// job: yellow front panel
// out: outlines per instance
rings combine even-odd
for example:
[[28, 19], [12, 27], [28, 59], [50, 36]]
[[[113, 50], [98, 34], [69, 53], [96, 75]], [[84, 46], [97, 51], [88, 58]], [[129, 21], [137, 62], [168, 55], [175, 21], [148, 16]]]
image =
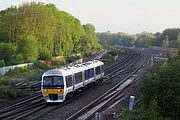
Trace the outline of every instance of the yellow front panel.
[[43, 94], [43, 95], [54, 94], [64, 94], [64, 89], [44, 89], [42, 90]]

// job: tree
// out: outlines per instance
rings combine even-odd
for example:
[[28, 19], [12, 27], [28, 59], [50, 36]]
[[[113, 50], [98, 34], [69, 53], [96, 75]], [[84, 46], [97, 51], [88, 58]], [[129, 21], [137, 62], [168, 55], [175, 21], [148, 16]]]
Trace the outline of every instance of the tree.
[[0, 60], [0, 67], [4, 67], [5, 65], [5, 64], [4, 60]]
[[10, 58], [10, 56], [14, 55], [16, 51], [16, 47], [14, 46], [10, 43], [2, 43], [4, 42], [0, 43], [0, 59], [3, 59], [5, 63], [9, 63], [8, 62]]
[[169, 39], [167, 35], [165, 40], [163, 40], [162, 46], [166, 48], [169, 47]]
[[37, 40], [34, 36], [30, 35], [23, 35], [19, 41], [18, 45], [18, 49], [17, 50], [20, 55], [21, 53], [23, 57], [25, 61], [25, 62], [29, 62], [34, 61], [38, 59], [38, 53]]
[[143, 104], [145, 108], [149, 108], [150, 104], [151, 104], [152, 100], [156, 100], [158, 103], [158, 112], [164, 117], [166, 117], [171, 118], [175, 120], [179, 118], [180, 116], [179, 112], [180, 110], [180, 95], [179, 97], [180, 89], [179, 79], [180, 77], [180, 56], [177, 56], [177, 57], [169, 59], [166, 66], [157, 69], [150, 74], [144, 79], [143, 80], [141, 84], [140, 91], [142, 98]]
[[[14, 63], [19, 59], [22, 62], [21, 58], [23, 58], [27, 61], [31, 61], [37, 59], [37, 53], [41, 59], [46, 59], [53, 56], [63, 55], [67, 56], [71, 54], [76, 54], [87, 50], [82, 50], [88, 48], [87, 52], [91, 52], [92, 49], [96, 49], [100, 50], [101, 46], [98, 42], [95, 32], [95, 28], [92, 24], [93, 27], [88, 27], [91, 29], [89, 33], [85, 30], [78, 19], [66, 12], [58, 10], [54, 4], [48, 4], [32, 2], [30, 3], [24, 3], [18, 7], [14, 6], [10, 7], [5, 10], [0, 11], [0, 42], [9, 43], [16, 47], [18, 51], [9, 58], [15, 59], [10, 61]], [[29, 42], [35, 43], [36, 42], [35, 51], [38, 49], [38, 53], [33, 51], [34, 58], [32, 54], [28, 59], [27, 51], [30, 51], [20, 47], [26, 44], [30, 44], [24, 39], [29, 39]], [[90, 39], [88, 44], [84, 44], [87, 39], [82, 39], [82, 37]], [[3, 58], [6, 63], [8, 60]], [[85, 35], [89, 34], [89, 38]], [[15, 58], [17, 54], [18, 59]], [[31, 39], [36, 39], [34, 41]], [[5, 55], [8, 56], [10, 55]]]
[[98, 49], [96, 50], [100, 50], [102, 49], [99, 43], [98, 44], [98, 39], [95, 32], [95, 27], [91, 24], [85, 24], [87, 25], [83, 25], [84, 30], [84, 34], [82, 38], [81, 39], [82, 46], [81, 44], [82, 48], [82, 50], [85, 54], [91, 52], [93, 51], [91, 50]]
[[178, 46], [180, 49], [180, 34], [179, 32], [177, 39]]

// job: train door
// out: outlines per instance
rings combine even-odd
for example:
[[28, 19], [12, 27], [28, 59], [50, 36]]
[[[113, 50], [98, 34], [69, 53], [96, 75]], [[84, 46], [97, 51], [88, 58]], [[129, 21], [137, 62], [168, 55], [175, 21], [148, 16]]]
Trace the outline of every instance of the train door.
[[74, 74], [72, 75], [73, 81], [73, 90], [75, 90], [75, 75]]

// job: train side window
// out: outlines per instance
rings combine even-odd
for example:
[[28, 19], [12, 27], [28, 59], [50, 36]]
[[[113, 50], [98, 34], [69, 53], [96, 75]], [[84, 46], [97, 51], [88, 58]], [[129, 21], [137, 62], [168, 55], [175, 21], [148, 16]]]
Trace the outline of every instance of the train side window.
[[66, 76], [66, 83], [67, 87], [68, 87], [72, 86], [73, 82], [72, 84], [72, 75], [68, 75], [70, 76]]
[[78, 72], [80, 73], [75, 73], [75, 82], [76, 84], [82, 82], [82, 72]]
[[88, 70], [85, 70], [84, 74], [85, 72], [85, 79], [86, 81], [89, 77], [88, 76]]
[[92, 69], [88, 69], [88, 78], [90, 78], [94, 77], [94, 68], [90, 68]]
[[101, 65], [101, 71], [103, 74], [104, 70], [104, 65]]
[[101, 72], [100, 66], [99, 66], [95, 68], [96, 75], [99, 75]]

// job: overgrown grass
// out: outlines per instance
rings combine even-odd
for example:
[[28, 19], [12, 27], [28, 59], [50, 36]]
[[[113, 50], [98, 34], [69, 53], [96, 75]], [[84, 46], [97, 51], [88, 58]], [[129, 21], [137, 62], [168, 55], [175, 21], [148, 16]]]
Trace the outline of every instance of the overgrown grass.
[[18, 89], [17, 89], [14, 87], [13, 86], [19, 81], [17, 80], [4, 80], [4, 76], [3, 79], [1, 75], [0, 86], [0, 104], [2, 104], [9, 101], [13, 100], [20, 97], [29, 95], [31, 93], [26, 91]]
[[17, 89], [13, 86], [16, 84], [20, 82], [36, 81], [40, 81], [41, 79], [42, 74], [47, 70], [50, 69], [50, 66], [48, 66], [42, 61], [36, 61], [33, 66], [28, 66], [20, 67], [13, 69], [12, 69], [5, 74], [6, 75], [0, 75], [0, 104], [2, 104], [9, 101], [16, 99], [20, 97], [26, 96], [31, 94], [33, 93], [25, 91], [23, 90]]
[[122, 55], [123, 55], [123, 53], [122, 49], [110, 46], [108, 49], [109, 49], [107, 54], [103, 56], [103, 59], [106, 59], [106, 64], [111, 64], [116, 60], [113, 58], [116, 58], [114, 57], [118, 55], [118, 57]]

